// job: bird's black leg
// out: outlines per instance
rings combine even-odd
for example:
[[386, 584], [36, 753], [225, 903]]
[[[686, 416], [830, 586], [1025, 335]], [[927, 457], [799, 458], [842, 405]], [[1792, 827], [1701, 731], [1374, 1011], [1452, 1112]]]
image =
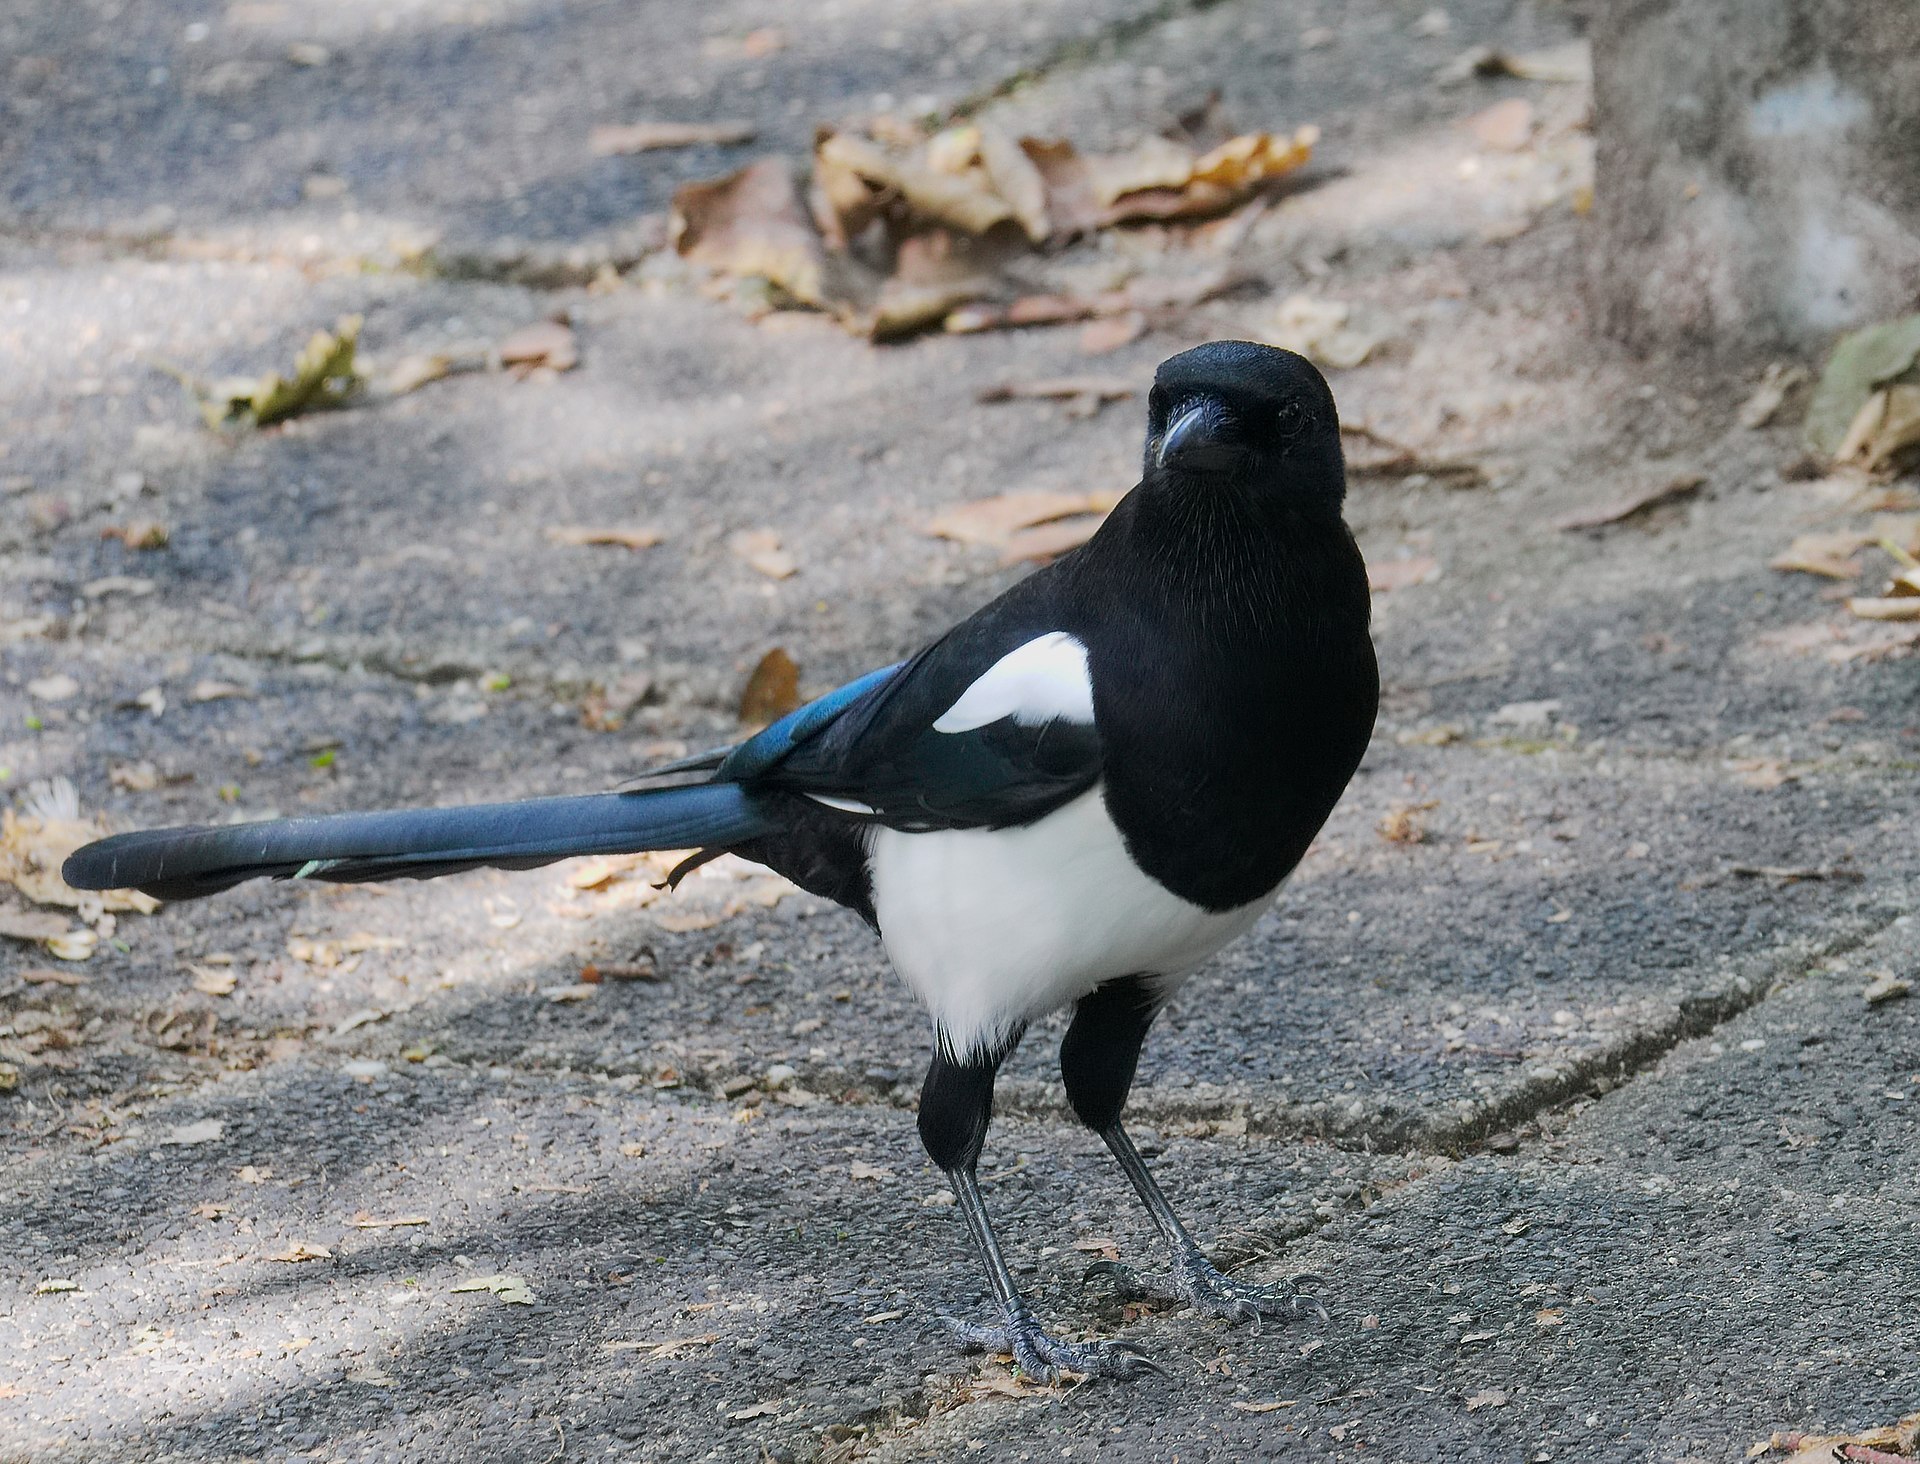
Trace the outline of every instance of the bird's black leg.
[[998, 1052], [958, 1061], [947, 1054], [943, 1043], [937, 1046], [922, 1090], [918, 1127], [929, 1154], [948, 1176], [965, 1223], [984, 1266], [1003, 1319], [999, 1325], [985, 1326], [944, 1319], [959, 1339], [971, 1349], [1009, 1352], [1023, 1371], [1046, 1383], [1065, 1373], [1126, 1378], [1157, 1369], [1127, 1344], [1108, 1342], [1077, 1344], [1058, 1341], [1043, 1331], [1015, 1284], [991, 1225], [977, 1182], [977, 1164], [990, 1118], [994, 1080], [999, 1066], [1020, 1038], [1017, 1033]]
[[1061, 1049], [1061, 1067], [1068, 1097], [1080, 1119], [1104, 1140], [1146, 1207], [1170, 1252], [1171, 1272], [1167, 1278], [1145, 1278], [1116, 1262], [1098, 1262], [1088, 1272], [1113, 1276], [1125, 1297], [1185, 1303], [1230, 1320], [1258, 1323], [1260, 1316], [1326, 1315], [1318, 1299], [1300, 1288], [1305, 1276], [1279, 1287], [1252, 1285], [1223, 1275], [1207, 1258], [1176, 1215], [1120, 1121], [1146, 1034], [1158, 1010], [1158, 1001], [1142, 979], [1129, 977], [1108, 982], [1081, 1000]]

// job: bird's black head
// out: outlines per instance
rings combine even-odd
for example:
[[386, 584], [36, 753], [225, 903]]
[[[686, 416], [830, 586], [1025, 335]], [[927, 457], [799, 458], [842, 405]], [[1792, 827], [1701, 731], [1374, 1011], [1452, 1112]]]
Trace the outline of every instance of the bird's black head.
[[1150, 396], [1145, 468], [1147, 478], [1206, 485], [1232, 485], [1259, 493], [1282, 495], [1299, 509], [1338, 512], [1345, 488], [1336, 404], [1322, 375], [1307, 359], [1290, 351], [1246, 341], [1215, 341], [1168, 358], [1158, 369]]

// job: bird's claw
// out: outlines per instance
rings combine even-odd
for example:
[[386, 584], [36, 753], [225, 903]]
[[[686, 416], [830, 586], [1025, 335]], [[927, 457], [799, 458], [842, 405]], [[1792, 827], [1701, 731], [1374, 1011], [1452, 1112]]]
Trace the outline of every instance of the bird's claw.
[[1306, 1273], [1272, 1287], [1239, 1281], [1220, 1272], [1198, 1250], [1178, 1259], [1167, 1277], [1144, 1276], [1118, 1261], [1099, 1261], [1088, 1267], [1084, 1280], [1099, 1276], [1110, 1278], [1122, 1300], [1146, 1300], [1189, 1305], [1206, 1314], [1220, 1317], [1234, 1323], [1249, 1323], [1257, 1333], [1262, 1317], [1297, 1319], [1309, 1315], [1323, 1325], [1330, 1319], [1324, 1306], [1308, 1287], [1321, 1285], [1321, 1278]]
[[1009, 1353], [1021, 1371], [1042, 1384], [1052, 1384], [1067, 1375], [1089, 1378], [1101, 1377], [1129, 1380], [1151, 1373], [1165, 1374], [1163, 1369], [1135, 1345], [1107, 1338], [1086, 1343], [1063, 1342], [1048, 1335], [1024, 1306], [1008, 1310], [1007, 1320], [1001, 1325], [980, 1325], [945, 1316], [940, 1319], [966, 1350]]

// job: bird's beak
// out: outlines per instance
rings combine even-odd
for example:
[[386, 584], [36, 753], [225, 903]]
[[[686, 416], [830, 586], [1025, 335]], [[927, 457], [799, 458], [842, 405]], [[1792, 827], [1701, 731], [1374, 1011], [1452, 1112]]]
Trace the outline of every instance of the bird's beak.
[[1208, 396], [1186, 406], [1161, 435], [1153, 455], [1156, 468], [1203, 472], [1231, 468], [1245, 456], [1244, 451], [1231, 437], [1232, 418], [1223, 404]]

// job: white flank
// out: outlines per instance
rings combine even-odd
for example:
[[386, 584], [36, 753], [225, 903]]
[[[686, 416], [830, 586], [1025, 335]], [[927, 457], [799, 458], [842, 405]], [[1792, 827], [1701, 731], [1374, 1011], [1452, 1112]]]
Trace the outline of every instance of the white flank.
[[975, 1054], [1003, 1040], [1012, 1029], [1080, 998], [1106, 980], [1132, 974], [1155, 976], [1170, 986], [1250, 927], [1271, 902], [1273, 892], [1231, 912], [1209, 912], [1178, 897], [1134, 865], [1096, 787], [1032, 825], [1001, 830], [959, 830], [916, 833], [876, 828], [871, 845], [870, 866], [878, 925], [889, 957], [938, 1024], [957, 1055]]
[[845, 812], [862, 815], [874, 815], [877, 811], [871, 806], [853, 799], [830, 794], [807, 792], [805, 796], [822, 805]]
[[1052, 632], [1027, 642], [1000, 659], [968, 687], [953, 705], [932, 724], [941, 734], [971, 731], [1010, 716], [1021, 726], [1037, 726], [1058, 719], [1087, 724], [1095, 721], [1086, 646], [1066, 632]]

